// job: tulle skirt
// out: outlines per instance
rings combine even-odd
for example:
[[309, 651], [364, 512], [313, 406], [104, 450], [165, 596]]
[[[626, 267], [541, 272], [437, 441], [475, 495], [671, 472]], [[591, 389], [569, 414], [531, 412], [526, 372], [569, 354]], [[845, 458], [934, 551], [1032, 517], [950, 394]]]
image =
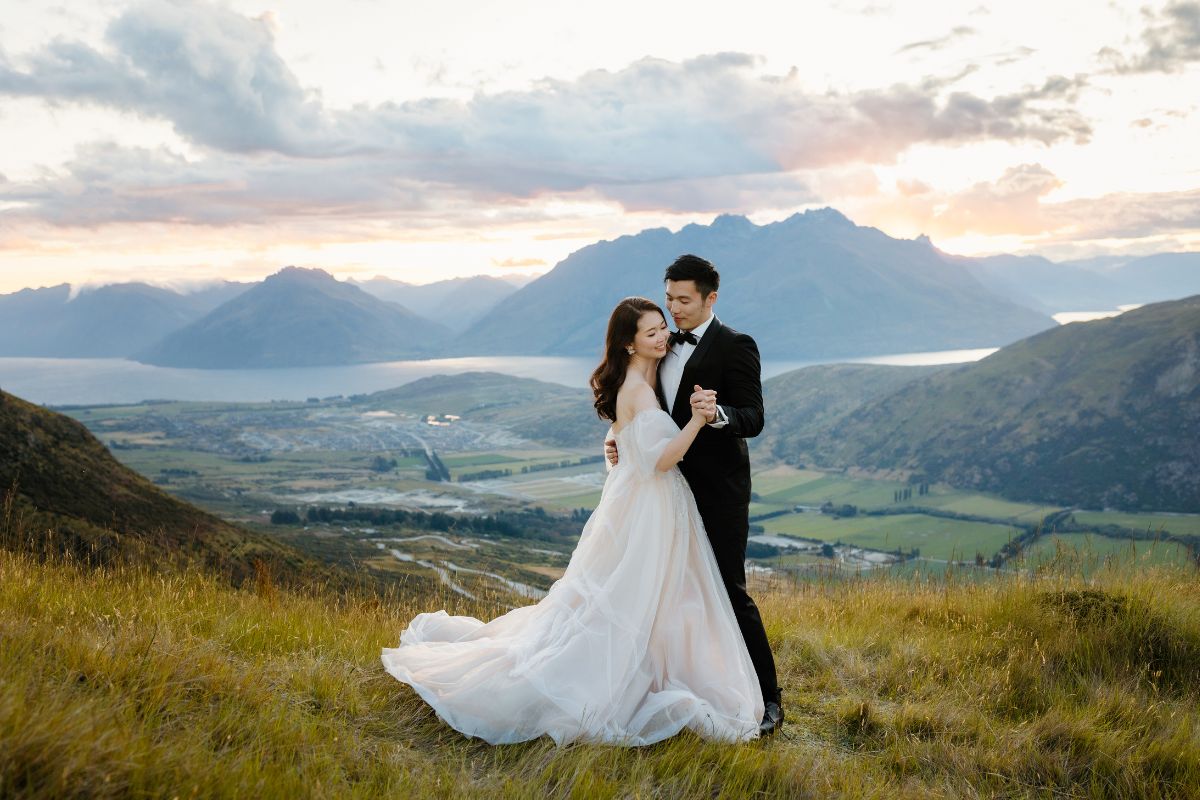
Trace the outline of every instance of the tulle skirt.
[[538, 604], [517, 608], [489, 622], [439, 611], [419, 614], [401, 634], [399, 647], [382, 650], [386, 671], [415, 690], [451, 727], [494, 744], [518, 742], [548, 734], [558, 745], [578, 740], [640, 746], [662, 740], [687, 728], [706, 738], [737, 742], [755, 737], [764, 706], [757, 680], [690, 490], [676, 468], [664, 473], [641, 470], [626, 455], [608, 475], [600, 503], [589, 520], [564, 574]]

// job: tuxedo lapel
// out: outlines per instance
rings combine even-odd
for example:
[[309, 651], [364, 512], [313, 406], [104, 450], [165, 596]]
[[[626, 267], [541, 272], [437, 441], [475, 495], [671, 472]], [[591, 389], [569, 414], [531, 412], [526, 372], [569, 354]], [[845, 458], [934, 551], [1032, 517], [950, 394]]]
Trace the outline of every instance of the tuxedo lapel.
[[672, 409], [668, 406], [664, 397], [661, 374], [662, 370], [662, 366], [666, 359], [659, 360], [656, 370], [656, 378], [655, 393], [661, 408], [669, 414], [672, 414]]
[[714, 317], [686, 363], [681, 377], [679, 387], [672, 406], [669, 412], [674, 418], [677, 409], [687, 406], [687, 399], [692, 393], [694, 384], [693, 376], [698, 370], [704, 358], [710, 349], [722, 324]]

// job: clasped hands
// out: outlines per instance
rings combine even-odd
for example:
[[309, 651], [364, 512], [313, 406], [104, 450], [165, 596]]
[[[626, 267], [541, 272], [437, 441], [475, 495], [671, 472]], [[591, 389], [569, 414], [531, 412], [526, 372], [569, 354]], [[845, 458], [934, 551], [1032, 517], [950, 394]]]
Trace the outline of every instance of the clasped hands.
[[713, 423], [717, 418], [716, 391], [704, 389], [695, 384], [693, 393], [690, 398], [690, 404], [693, 410], [693, 415], [701, 416], [706, 423]]
[[[716, 391], [703, 389], [700, 385], [694, 385], [694, 390], [689, 400], [694, 417], [698, 417], [707, 423], [711, 423], [717, 420], [716, 399]], [[615, 439], [608, 439], [605, 443], [605, 455], [611, 467], [619, 461]]]

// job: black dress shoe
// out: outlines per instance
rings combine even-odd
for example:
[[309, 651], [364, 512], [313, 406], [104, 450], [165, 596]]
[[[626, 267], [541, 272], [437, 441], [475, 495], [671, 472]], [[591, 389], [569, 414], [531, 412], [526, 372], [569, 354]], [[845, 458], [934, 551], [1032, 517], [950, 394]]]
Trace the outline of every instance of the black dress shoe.
[[784, 721], [784, 713], [780, 702], [772, 701], [768, 701], [765, 705], [765, 712], [758, 730], [760, 738], [770, 736], [777, 732], [781, 728]]

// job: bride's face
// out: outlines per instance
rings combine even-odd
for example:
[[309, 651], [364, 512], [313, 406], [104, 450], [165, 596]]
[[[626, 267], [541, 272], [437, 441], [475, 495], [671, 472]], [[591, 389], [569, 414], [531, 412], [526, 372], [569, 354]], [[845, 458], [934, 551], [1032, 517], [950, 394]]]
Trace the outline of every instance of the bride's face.
[[668, 348], [669, 330], [663, 316], [656, 311], [649, 311], [643, 313], [639, 319], [637, 331], [633, 344], [634, 350], [634, 355], [644, 358], [658, 360], [665, 356]]

